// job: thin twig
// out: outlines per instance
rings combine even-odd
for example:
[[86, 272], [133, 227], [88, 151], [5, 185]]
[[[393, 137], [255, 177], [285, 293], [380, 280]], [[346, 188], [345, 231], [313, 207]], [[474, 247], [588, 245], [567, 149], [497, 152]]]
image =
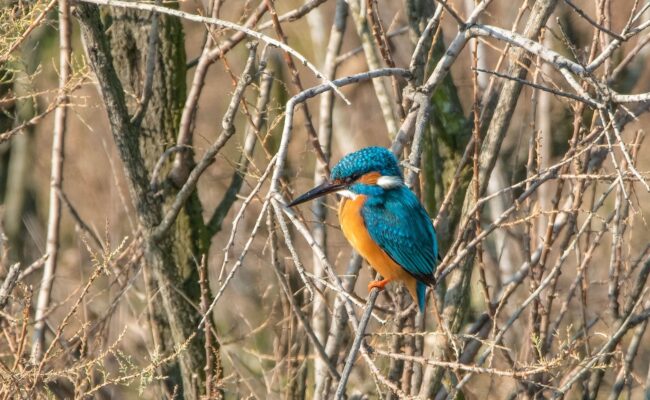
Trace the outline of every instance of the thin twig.
[[[281, 175], [283, 172], [288, 150], [288, 145], [291, 138], [293, 122], [294, 108], [298, 104], [327, 91], [332, 90], [328, 84], [324, 84], [306, 90], [293, 96], [286, 104], [286, 108], [285, 123], [283, 129], [282, 137], [279, 149], [277, 153], [278, 159], [275, 170], [273, 174], [270, 192], [277, 192], [279, 188]], [[405, 77], [411, 76], [407, 70], [399, 68], [384, 68], [377, 70], [361, 73], [335, 80], [333, 83], [338, 86], [343, 86], [385, 76], [398, 75]]]
[[0, 58], [0, 65], [4, 64], [8, 60], [9, 60], [12, 54], [29, 36], [36, 28], [40, 26], [47, 16], [57, 3], [60, 4], [58, 0], [51, 0], [43, 9], [37, 17], [33, 20], [25, 31], [21, 35], [18, 39], [13, 42], [12, 44], [4, 53]]
[[565, 92], [532, 82], [516, 77], [500, 73], [495, 71], [487, 70], [480, 68], [475, 69], [479, 72], [487, 73], [495, 76], [501, 78], [515, 81], [531, 87], [537, 89], [559, 96], [582, 102], [592, 107], [597, 107], [601, 104], [593, 101], [591, 98], [586, 97], [582, 97], [571, 93]]
[[98, 234], [82, 219], [79, 213], [68, 198], [66, 194], [59, 188], [57, 188], [57, 194], [68, 209], [68, 210], [80, 229], [88, 235], [89, 235], [99, 249], [104, 250], [105, 246], [100, 239]]
[[239, 165], [232, 175], [231, 182], [224, 195], [221, 201], [215, 209], [206, 226], [210, 235], [213, 236], [220, 231], [223, 222], [228, 212], [236, 201], [252, 158], [254, 149], [260, 133], [263, 127], [266, 122], [268, 106], [270, 99], [271, 90], [274, 76], [272, 72], [265, 70], [265, 65], [260, 69], [261, 78], [260, 91], [256, 108], [257, 114], [249, 123], [247, 129], [241, 156], [240, 155]]
[[564, 0], [565, 3], [579, 14], [583, 18], [587, 21], [593, 26], [597, 29], [608, 34], [613, 37], [620, 40], [625, 40], [625, 38], [618, 34], [603, 26], [593, 19], [588, 15], [580, 8], [574, 4], [571, 0]]
[[[294, 295], [291, 291], [288, 283], [279, 268], [278, 263], [273, 263], [275, 273], [282, 289], [290, 304], [294, 313], [295, 314], [305, 330], [312, 344], [315, 348], [320, 359], [326, 365], [329, 372], [334, 379], [340, 379], [340, 375], [334, 366], [332, 365], [322, 344], [316, 336], [308, 320], [299, 307], [294, 298]], [[269, 226], [269, 231], [273, 232], [272, 221], [272, 213], [269, 212], [267, 225]], [[275, 237], [275, 233], [272, 232], [272, 237]], [[280, 211], [277, 209], [276, 213]]]
[[235, 132], [234, 119], [245, 90], [253, 81], [253, 70], [255, 62], [255, 55], [256, 45], [249, 45], [249, 56], [244, 70], [231, 99], [229, 106], [222, 120], [222, 131], [211, 147], [207, 150], [202, 158], [192, 170], [183, 186], [179, 191], [172, 205], [160, 223], [154, 230], [151, 236], [155, 239], [161, 238], [174, 223], [178, 214], [181, 210], [187, 200], [194, 191], [199, 179], [203, 173], [214, 161], [215, 157]]
[[[325, 164], [328, 165], [328, 160], [319, 141], [318, 135], [315, 130], [312, 120], [312, 116], [306, 103], [299, 104], [305, 120], [305, 126], [308, 134], [311, 140], [312, 147], [320, 161]], [[277, 36], [283, 44], [288, 46], [287, 40], [276, 12], [272, 0], [263, 0], [267, 5]], [[291, 73], [291, 81], [298, 92], [302, 92], [304, 88], [301, 81], [299, 73], [289, 53], [284, 52], [284, 59]], [[329, 77], [326, 74], [324, 79], [329, 81]]]

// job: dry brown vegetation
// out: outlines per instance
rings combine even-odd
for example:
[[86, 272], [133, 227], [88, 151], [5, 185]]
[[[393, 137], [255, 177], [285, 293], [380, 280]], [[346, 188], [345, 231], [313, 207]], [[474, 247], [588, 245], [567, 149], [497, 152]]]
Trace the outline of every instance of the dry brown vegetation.
[[[0, 397], [5, 398], [436, 398], [549, 398], [624, 399], [650, 398], [650, 295], [646, 286], [649, 273], [650, 149], [644, 128], [650, 108], [650, 3], [639, 0], [446, 0], [279, 0], [151, 2], [104, 0], [1, 0], [0, 17]], [[428, 313], [422, 316], [399, 284], [367, 294], [366, 285], [374, 272], [346, 244], [338, 226], [334, 196], [293, 210], [284, 206], [296, 193], [321, 182], [341, 155], [368, 145], [388, 146], [403, 162], [406, 183], [417, 192], [434, 220], [444, 258], [436, 270], [437, 287], [428, 298]]]

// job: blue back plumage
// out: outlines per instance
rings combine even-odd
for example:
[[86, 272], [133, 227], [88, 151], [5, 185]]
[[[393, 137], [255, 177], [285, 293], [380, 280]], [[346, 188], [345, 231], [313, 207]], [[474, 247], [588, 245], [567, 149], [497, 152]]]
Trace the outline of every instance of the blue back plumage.
[[405, 269], [419, 281], [428, 284], [434, 284], [433, 276], [438, 258], [438, 247], [436, 235], [428, 215], [413, 192], [404, 185], [394, 189], [385, 191], [381, 195], [369, 197], [361, 210], [364, 221], [371, 237], [394, 261]]

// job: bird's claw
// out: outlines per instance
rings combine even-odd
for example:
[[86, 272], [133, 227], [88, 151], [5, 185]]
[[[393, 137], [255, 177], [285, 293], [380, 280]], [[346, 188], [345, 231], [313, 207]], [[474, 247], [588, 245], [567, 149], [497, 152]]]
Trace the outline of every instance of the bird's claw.
[[378, 281], [371, 281], [368, 285], [368, 289], [369, 293], [373, 288], [376, 288], [380, 290], [380, 291], [384, 290], [386, 285], [389, 281], [390, 280], [385, 279], [384, 280]]

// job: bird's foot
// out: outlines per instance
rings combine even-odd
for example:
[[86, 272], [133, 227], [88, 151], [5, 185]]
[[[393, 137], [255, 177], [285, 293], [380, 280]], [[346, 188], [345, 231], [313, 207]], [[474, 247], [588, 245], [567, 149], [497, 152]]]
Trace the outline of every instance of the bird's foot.
[[368, 291], [370, 291], [374, 288], [376, 288], [380, 290], [381, 291], [385, 289], [386, 284], [390, 283], [388, 279], [383, 279], [385, 280], [377, 281], [371, 281], [368, 285]]

